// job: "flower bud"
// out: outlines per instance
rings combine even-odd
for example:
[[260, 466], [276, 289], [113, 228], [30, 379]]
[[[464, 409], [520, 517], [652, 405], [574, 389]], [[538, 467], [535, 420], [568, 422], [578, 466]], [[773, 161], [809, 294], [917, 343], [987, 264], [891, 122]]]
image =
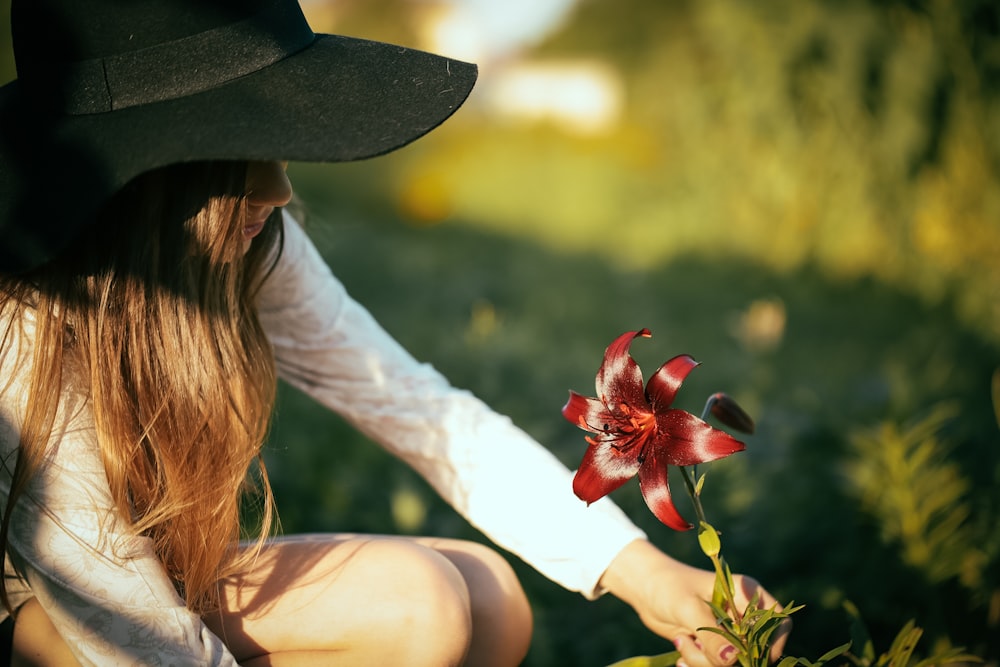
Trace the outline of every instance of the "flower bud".
[[738, 404], [733, 398], [722, 392], [718, 392], [709, 399], [711, 414], [721, 423], [743, 433], [753, 434], [755, 428], [753, 420]]
[[721, 541], [718, 532], [709, 524], [705, 522], [701, 522], [698, 537], [699, 543], [703, 552], [710, 558], [714, 558], [718, 556], [721, 550]]

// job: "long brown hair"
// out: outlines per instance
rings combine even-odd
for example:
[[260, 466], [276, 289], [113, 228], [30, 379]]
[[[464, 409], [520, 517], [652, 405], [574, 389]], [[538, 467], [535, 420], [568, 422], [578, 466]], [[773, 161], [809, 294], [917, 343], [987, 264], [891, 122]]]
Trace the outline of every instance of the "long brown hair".
[[[12, 507], [41, 460], [63, 391], [76, 388], [88, 395], [110, 489], [121, 516], [140, 534], [148, 537], [189, 608], [201, 614], [218, 605], [218, 581], [246, 565], [256, 551], [240, 548], [239, 540], [256, 536], [258, 549], [270, 531], [274, 505], [260, 453], [275, 398], [276, 374], [272, 351], [258, 321], [253, 303], [255, 294], [280, 250], [281, 221], [273, 218], [245, 254], [242, 232], [246, 219], [245, 162], [175, 164], [143, 175], [128, 184], [106, 205], [99, 219], [64, 256], [27, 276], [0, 277], [0, 312], [10, 307], [33, 312], [35, 323], [28, 403], [10, 495], [0, 528], [0, 547], [5, 547]], [[259, 492], [255, 526], [244, 527], [245, 493], [250, 483]]]

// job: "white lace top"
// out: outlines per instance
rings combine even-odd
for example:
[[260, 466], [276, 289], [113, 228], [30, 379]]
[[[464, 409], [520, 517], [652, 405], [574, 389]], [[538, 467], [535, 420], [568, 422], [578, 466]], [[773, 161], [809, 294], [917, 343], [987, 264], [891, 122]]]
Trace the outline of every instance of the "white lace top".
[[[273, 344], [281, 377], [348, 420], [418, 470], [460, 513], [492, 539], [565, 587], [595, 598], [597, 582], [612, 559], [626, 544], [644, 535], [607, 499], [588, 507], [571, 493], [571, 473], [529, 436], [467, 392], [453, 388], [431, 366], [415, 361], [345, 292], [299, 225], [287, 219], [285, 251], [262, 291], [259, 304], [261, 321]], [[65, 394], [58, 416], [54, 436], [42, 466], [14, 511], [7, 553], [25, 575], [26, 581], [14, 579], [8, 566], [8, 586], [15, 606], [35, 595], [83, 665], [235, 665], [223, 642], [183, 605], [146, 538], [132, 536], [113, 508], [86, 396]], [[0, 456], [12, 463], [26, 405], [26, 364], [15, 364], [30, 353], [32, 325], [29, 321], [10, 327], [12, 337], [1, 338], [9, 322], [0, 316]], [[0, 465], [0, 502], [5, 506], [10, 486], [10, 472]]]

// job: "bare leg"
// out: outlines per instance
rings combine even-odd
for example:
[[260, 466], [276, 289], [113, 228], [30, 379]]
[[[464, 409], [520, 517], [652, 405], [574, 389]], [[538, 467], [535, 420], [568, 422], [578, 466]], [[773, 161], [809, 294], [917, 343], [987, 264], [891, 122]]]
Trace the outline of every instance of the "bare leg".
[[[485, 546], [465, 541], [429, 538], [370, 537], [357, 535], [310, 535], [276, 540], [265, 550], [252, 572], [225, 585], [221, 611], [205, 619], [210, 629], [223, 639], [243, 667], [267, 667], [329, 665], [333, 653], [339, 665], [406, 664], [439, 666], [465, 664], [472, 667], [513, 666], [522, 662], [530, 642], [532, 621], [530, 607], [512, 570], [501, 556]], [[14, 627], [13, 667], [65, 666], [78, 664], [37, 601], [32, 600], [22, 606]]]
[[70, 667], [78, 665], [68, 646], [63, 640], [39, 603], [33, 598], [26, 602], [19, 608], [14, 625], [11, 661], [11, 667]]
[[531, 615], [526, 599], [509, 566], [498, 554], [480, 545], [463, 541], [346, 535], [313, 535], [278, 539], [265, 550], [252, 572], [225, 585], [222, 611], [205, 619], [208, 624], [227, 644], [244, 666], [327, 664], [334, 653], [338, 664], [470, 665], [477, 667], [518, 664], [524, 658], [530, 639]]

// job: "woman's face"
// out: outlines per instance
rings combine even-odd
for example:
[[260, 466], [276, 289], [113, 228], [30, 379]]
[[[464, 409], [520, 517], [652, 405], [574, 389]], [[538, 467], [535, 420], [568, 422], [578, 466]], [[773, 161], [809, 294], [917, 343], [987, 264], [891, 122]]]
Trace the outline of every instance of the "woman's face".
[[242, 232], [248, 250], [253, 238], [260, 233], [275, 208], [285, 206], [292, 198], [292, 188], [286, 173], [287, 162], [271, 161], [250, 161], [248, 165], [246, 175], [247, 220]]

